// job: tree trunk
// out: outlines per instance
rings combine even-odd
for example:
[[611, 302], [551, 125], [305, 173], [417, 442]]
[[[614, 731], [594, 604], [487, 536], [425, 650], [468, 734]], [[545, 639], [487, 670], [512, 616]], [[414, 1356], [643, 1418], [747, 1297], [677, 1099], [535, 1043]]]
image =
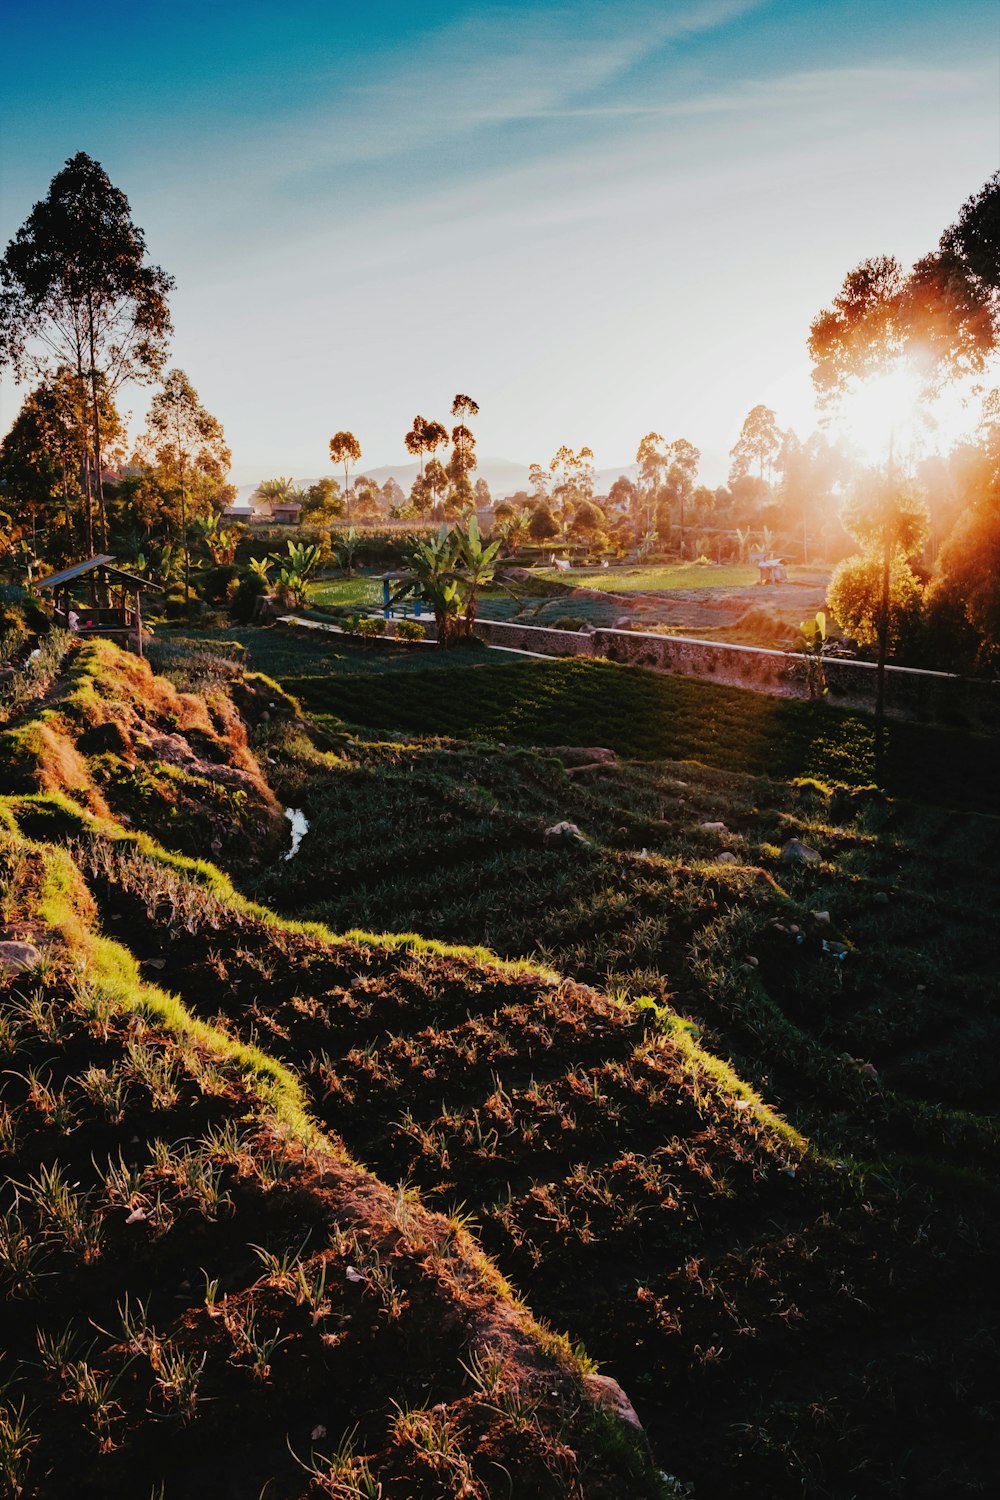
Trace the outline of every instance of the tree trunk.
[[79, 383], [78, 397], [80, 401], [79, 422], [77, 431], [80, 450], [81, 481], [83, 505], [84, 539], [88, 556], [94, 555], [93, 532], [93, 503], [90, 464], [90, 454], [86, 431], [86, 405], [84, 395], [86, 384], [83, 372], [82, 355], [78, 345], [77, 350], [77, 375]]
[[881, 600], [877, 638], [877, 665], [875, 719], [875, 770], [877, 782], [882, 783], [884, 771], [884, 718], [885, 676], [888, 640], [891, 552], [890, 542], [886, 538], [883, 556]]
[[179, 454], [179, 467], [181, 486], [181, 511], [182, 543], [184, 551], [185, 585], [185, 613], [189, 612], [190, 596], [190, 553], [187, 523], [187, 504], [183, 454]]
[[102, 440], [98, 397], [92, 298], [88, 291], [87, 303], [90, 362], [90, 374], [95, 458], [97, 473], [97, 487], [102, 549], [106, 551], [108, 542], [105, 500], [103, 488], [103, 469]]
[[93, 520], [93, 507], [90, 462], [90, 452], [85, 433], [81, 433], [80, 463], [82, 472], [84, 539], [88, 557], [94, 555]]

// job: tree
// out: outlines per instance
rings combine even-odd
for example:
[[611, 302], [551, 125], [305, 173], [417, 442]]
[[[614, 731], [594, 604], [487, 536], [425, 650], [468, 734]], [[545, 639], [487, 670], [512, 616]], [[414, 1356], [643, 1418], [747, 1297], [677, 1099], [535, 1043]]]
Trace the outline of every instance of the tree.
[[[60, 502], [64, 513], [65, 547], [72, 553], [73, 529], [70, 492], [81, 493], [82, 478], [78, 462], [81, 442], [86, 445], [89, 422], [88, 387], [65, 367], [43, 377], [38, 386], [25, 397], [19, 414], [0, 446], [0, 481], [5, 507], [12, 508], [15, 526], [25, 511], [30, 518], [33, 538], [38, 520], [51, 524], [56, 503]], [[99, 391], [102, 424], [106, 437], [116, 441], [124, 431], [116, 409], [101, 385]]]
[[357, 518], [361, 521], [374, 522], [382, 518], [381, 501], [381, 490], [376, 481], [366, 475], [360, 475], [355, 482], [355, 506]]
[[636, 549], [640, 547], [640, 521], [641, 501], [645, 499], [647, 530], [651, 524], [655, 499], [667, 461], [663, 436], [654, 431], [646, 434], [639, 443], [636, 454], [636, 463], [638, 467], [638, 482], [636, 486], [636, 501], [633, 516]]
[[184, 577], [185, 605], [190, 604], [190, 545], [188, 531], [188, 480], [194, 473], [222, 487], [231, 464], [231, 453], [226, 445], [221, 423], [205, 409], [184, 371], [176, 368], [168, 372], [152, 402], [147, 420], [146, 443], [162, 465], [175, 464], [181, 503], [181, 536], [185, 562]]
[[890, 649], [897, 648], [908, 627], [912, 628], [919, 613], [922, 588], [909, 563], [898, 554], [891, 558], [888, 586], [886, 591], [881, 560], [873, 551], [865, 551], [844, 559], [834, 570], [828, 590], [828, 606], [847, 635], [864, 647], [879, 647], [883, 618], [888, 620], [887, 639]]
[[59, 470], [51, 452], [46, 414], [36, 391], [26, 397], [14, 422], [0, 444], [0, 500], [5, 518], [10, 522], [10, 541], [30, 534], [32, 554], [37, 556], [37, 526], [40, 519], [43, 524], [56, 512], [61, 496]]
[[474, 513], [469, 519], [466, 531], [456, 530], [457, 558], [460, 581], [464, 597], [464, 622], [466, 638], [471, 639], [477, 611], [479, 590], [492, 582], [495, 574], [494, 561], [501, 545], [499, 538], [484, 545], [481, 539], [477, 519]]
[[979, 667], [995, 669], [1000, 660], [1000, 474], [995, 470], [991, 475], [983, 477], [981, 488], [964, 510], [940, 552], [935, 572], [928, 590], [927, 603], [932, 614], [947, 612], [959, 618], [972, 633], [976, 662]]
[[531, 538], [536, 544], [543, 544], [558, 536], [560, 528], [547, 502], [542, 500], [533, 509], [528, 526], [528, 531]]
[[382, 486], [381, 497], [390, 514], [398, 514], [401, 508], [405, 503], [406, 497], [396, 478], [390, 476]]
[[868, 565], [863, 575], [870, 579], [877, 569], [880, 581], [874, 628], [877, 645], [876, 718], [876, 770], [881, 774], [884, 742], [884, 690], [886, 661], [893, 630], [893, 576], [901, 576], [909, 558], [919, 551], [928, 533], [928, 512], [921, 499], [893, 475], [891, 460], [886, 475], [870, 474], [857, 484], [853, 494], [842, 510], [842, 521], [846, 530], [864, 549], [861, 558], [844, 560], [857, 564], [858, 577], [862, 560]]
[[307, 488], [302, 503], [302, 518], [314, 524], [327, 524], [343, 515], [345, 506], [338, 482], [328, 477], [317, 481]]
[[95, 477], [102, 546], [107, 547], [107, 522], [103, 484], [102, 395], [112, 399], [123, 380], [151, 381], [163, 367], [171, 325], [166, 299], [174, 281], [157, 266], [147, 265], [144, 233], [133, 223], [127, 197], [113, 186], [99, 163], [82, 151], [70, 159], [52, 181], [46, 198], [37, 203], [0, 261], [0, 364], [10, 364], [20, 378], [26, 370], [65, 365], [90, 387], [90, 451], [84, 450], [85, 526], [88, 549], [93, 550], [92, 473]]
[[620, 475], [611, 485], [608, 496], [608, 503], [610, 508], [620, 511], [622, 515], [634, 518], [637, 510], [638, 500], [638, 491], [636, 486], [628, 476]]
[[331, 459], [335, 464], [342, 464], [344, 471], [344, 491], [346, 503], [346, 515], [349, 524], [351, 519], [351, 490], [349, 486], [349, 469], [361, 461], [362, 453], [361, 446], [354, 434], [348, 431], [338, 431], [329, 442], [329, 451]]
[[293, 493], [294, 482], [291, 476], [274, 476], [274, 477], [260, 481], [254, 493], [253, 498], [262, 500], [270, 507], [279, 506], [288, 501]]
[[472, 398], [459, 392], [454, 398], [451, 409], [452, 416], [459, 419], [451, 432], [452, 450], [446, 470], [450, 482], [449, 503], [458, 514], [469, 513], [474, 507], [474, 498], [470, 476], [477, 466], [475, 438], [467, 424], [467, 419], [479, 413], [479, 406]]
[[680, 438], [671, 442], [666, 449], [667, 469], [663, 485], [668, 504], [676, 505], [679, 515], [679, 550], [682, 558], [685, 550], [685, 512], [694, 490], [694, 485], [701, 456], [700, 451], [686, 439]]
[[756, 463], [758, 467], [758, 478], [763, 486], [765, 465], [771, 472], [781, 447], [782, 435], [777, 423], [775, 412], [764, 404], [758, 404], [752, 408], [744, 421], [740, 436], [731, 451], [733, 462], [730, 474], [730, 483], [749, 474], [752, 464]]
[[591, 499], [593, 489], [594, 474], [592, 465], [594, 456], [588, 446], [576, 452], [566, 445], [562, 445], [550, 461], [549, 470], [553, 508], [557, 511], [563, 530], [567, 528], [576, 506]]
[[456, 571], [458, 556], [457, 541], [446, 524], [442, 524], [436, 536], [430, 540], [418, 543], [409, 559], [409, 565], [413, 575], [413, 583], [407, 586], [407, 592], [419, 587], [421, 597], [430, 605], [435, 617], [438, 645], [444, 649], [458, 642], [458, 619], [461, 606], [461, 596]]
[[488, 483], [485, 478], [481, 477], [476, 480], [474, 488], [474, 496], [475, 506], [477, 510], [484, 510], [491, 506], [492, 500], [490, 489]]
[[427, 419], [418, 414], [404, 440], [407, 451], [419, 458], [421, 476], [423, 472], [425, 455], [434, 453], [448, 441], [448, 430], [439, 422]]

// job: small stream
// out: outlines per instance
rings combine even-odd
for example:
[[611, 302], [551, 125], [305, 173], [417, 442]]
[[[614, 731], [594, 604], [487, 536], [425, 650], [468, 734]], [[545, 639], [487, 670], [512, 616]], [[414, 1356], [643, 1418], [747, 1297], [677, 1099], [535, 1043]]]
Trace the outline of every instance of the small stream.
[[283, 856], [284, 861], [289, 861], [296, 855], [303, 839], [309, 828], [309, 823], [304, 813], [299, 809], [287, 808], [284, 813], [291, 825], [291, 843], [290, 847]]

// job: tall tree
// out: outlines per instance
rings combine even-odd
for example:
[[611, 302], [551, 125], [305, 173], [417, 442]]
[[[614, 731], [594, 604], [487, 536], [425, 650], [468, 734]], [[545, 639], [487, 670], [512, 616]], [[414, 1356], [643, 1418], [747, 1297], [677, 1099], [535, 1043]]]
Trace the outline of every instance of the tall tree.
[[686, 508], [694, 492], [696, 478], [701, 456], [700, 451], [686, 439], [680, 437], [669, 444], [666, 451], [667, 467], [664, 483], [668, 504], [676, 505], [678, 512], [679, 538], [679, 551], [683, 558], [685, 550], [685, 534]]
[[647, 531], [651, 526], [655, 500], [667, 461], [663, 436], [657, 432], [651, 431], [645, 435], [638, 445], [635, 461], [638, 467], [637, 500], [634, 515], [635, 544], [638, 551], [641, 501], [645, 498]]
[[782, 434], [778, 425], [775, 412], [764, 404], [758, 404], [751, 409], [745, 420], [739, 437], [731, 452], [732, 459], [731, 480], [748, 474], [753, 464], [757, 463], [759, 480], [763, 485], [765, 465], [770, 474], [781, 448]]
[[231, 454], [226, 444], [221, 423], [202, 406], [197, 393], [183, 370], [173, 369], [166, 375], [161, 388], [154, 396], [147, 419], [146, 442], [161, 465], [175, 467], [181, 502], [181, 536], [184, 555], [185, 605], [190, 603], [190, 542], [188, 530], [188, 484], [193, 473], [223, 484], [231, 463]]
[[349, 484], [349, 469], [361, 461], [362, 453], [361, 445], [353, 433], [339, 430], [329, 442], [329, 451], [332, 462], [343, 465], [344, 473], [344, 492], [346, 507], [346, 518], [349, 525], [351, 520], [351, 504], [352, 496]]
[[563, 531], [567, 529], [576, 507], [592, 498], [594, 478], [593, 462], [594, 456], [591, 449], [584, 447], [575, 453], [568, 445], [562, 445], [550, 461], [551, 493], [552, 502], [557, 511]]
[[427, 419], [418, 414], [404, 440], [407, 451], [419, 458], [421, 476], [423, 473], [425, 456], [434, 453], [448, 442], [448, 431], [440, 422]]
[[475, 437], [467, 424], [469, 418], [478, 414], [479, 406], [470, 396], [460, 393], [454, 397], [450, 414], [458, 420], [451, 433], [452, 450], [447, 467], [447, 472], [450, 482], [449, 503], [458, 514], [469, 514], [474, 507], [474, 498], [470, 476], [477, 466]]
[[[102, 547], [107, 545], [107, 523], [103, 484], [102, 392], [111, 398], [124, 380], [150, 381], [163, 367], [171, 325], [166, 298], [174, 282], [161, 268], [147, 264], [144, 233], [133, 223], [127, 196], [112, 185], [101, 164], [82, 152], [69, 159], [8, 246], [0, 265], [0, 363], [10, 364], [20, 378], [28, 369], [67, 365], [90, 386], [90, 435]], [[87, 545], [93, 548], [93, 524], [91, 463], [85, 463]]]

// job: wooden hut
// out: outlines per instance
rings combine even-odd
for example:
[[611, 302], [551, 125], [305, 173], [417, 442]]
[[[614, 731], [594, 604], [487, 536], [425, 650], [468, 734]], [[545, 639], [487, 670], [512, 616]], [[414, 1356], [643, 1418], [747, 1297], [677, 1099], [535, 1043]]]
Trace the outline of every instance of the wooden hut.
[[99, 554], [36, 582], [36, 589], [53, 591], [55, 618], [80, 636], [99, 635], [119, 639], [123, 644], [130, 645], [142, 656], [142, 621], [141, 598], [143, 592], [158, 591], [157, 585], [115, 566], [111, 555]]

